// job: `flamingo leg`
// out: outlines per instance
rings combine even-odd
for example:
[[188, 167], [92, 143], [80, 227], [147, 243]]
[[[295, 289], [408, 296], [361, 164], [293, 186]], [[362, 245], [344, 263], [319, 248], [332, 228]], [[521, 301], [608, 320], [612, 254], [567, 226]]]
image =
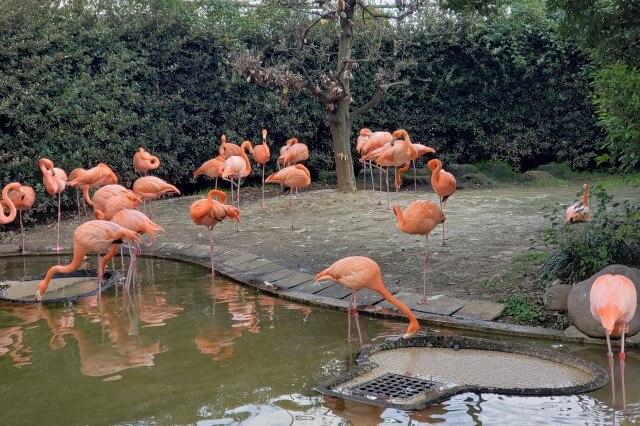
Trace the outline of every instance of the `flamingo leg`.
[[291, 218], [291, 229], [294, 229], [294, 224], [293, 207], [292, 200], [293, 188], [290, 188], [289, 206], [290, 210]]
[[218, 190], [217, 189], [218, 183], [218, 179], [216, 176], [215, 180], [215, 184], [214, 189]]
[[210, 250], [211, 270], [211, 276], [215, 278], [214, 259], [214, 248], [215, 244], [213, 238], [213, 227], [208, 227], [209, 231], [210, 243]]
[[623, 330], [621, 337], [621, 350], [619, 354], [620, 371], [621, 377], [622, 398], [623, 410], [626, 409], [626, 397], [625, 380], [625, 376], [624, 372], [625, 368], [625, 353], [624, 349], [625, 331]]
[[425, 254], [424, 258], [423, 281], [423, 298], [417, 303], [422, 304], [428, 304], [427, 291], [427, 270], [429, 253], [428, 248], [428, 235], [427, 233], [425, 240]]
[[412, 161], [412, 162], [414, 173], [414, 192], [417, 192], [417, 173], [416, 169], [415, 160]]
[[23, 224], [22, 212], [20, 209], [19, 213], [19, 217], [21, 234], [22, 243], [21, 252], [22, 255], [26, 255], [30, 252], [26, 250], [25, 245], [24, 227]]
[[606, 332], [606, 336], [608, 351], [608, 358], [610, 369], [611, 380], [612, 390], [612, 404], [615, 404], [615, 388], [614, 365], [614, 361], [613, 354], [611, 346], [610, 336], [608, 332]]
[[[359, 324], [359, 320], [358, 313], [356, 297], [356, 291], [353, 291], [350, 300], [348, 317], [350, 318], [351, 315], [353, 315], [358, 335], [361, 348], [363, 345], [363, 341], [361, 331]], [[355, 340], [351, 338], [350, 320], [347, 327], [349, 327], [348, 332], [348, 340], [350, 341]]]
[[58, 208], [57, 237], [57, 241], [56, 245], [52, 248], [52, 251], [60, 252], [63, 248], [59, 245], [60, 231], [61, 211], [61, 193], [58, 193]]
[[374, 180], [374, 176], [372, 162], [370, 159], [368, 162], [370, 171], [371, 179], [372, 192], [373, 191], [375, 191]]
[[[446, 245], [445, 240], [445, 224], [443, 221], [442, 226], [442, 245], [444, 246]], [[443, 200], [439, 199], [440, 204], [440, 208], [442, 211], [443, 206], [442, 201]]]
[[367, 162], [364, 162], [363, 171], [363, 190], [366, 190], [367, 172]]
[[388, 167], [387, 169], [386, 178], [386, 182], [387, 200], [387, 207], [389, 210], [390, 206], [390, 201], [389, 182], [389, 178]]
[[378, 205], [382, 205], [382, 168], [379, 168], [379, 198]]
[[77, 190], [76, 188], [76, 196], [78, 215], [78, 222], [80, 225], [81, 221], [80, 202], [79, 192], [78, 188]]
[[262, 164], [262, 199], [261, 208], [265, 208], [264, 202], [265, 192], [265, 176], [264, 178], [265, 172], [265, 164]]

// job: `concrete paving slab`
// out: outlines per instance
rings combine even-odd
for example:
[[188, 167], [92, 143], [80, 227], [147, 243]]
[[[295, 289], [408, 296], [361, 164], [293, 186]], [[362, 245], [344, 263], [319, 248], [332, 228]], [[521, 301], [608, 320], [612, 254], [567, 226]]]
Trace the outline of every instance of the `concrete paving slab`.
[[[298, 292], [315, 294], [335, 284], [334, 283], [325, 281], [321, 282], [315, 282], [313, 279], [300, 285], [294, 288], [296, 292]], [[279, 285], [280, 281], [279, 281], [274, 284]]]
[[421, 312], [430, 313], [440, 315], [451, 315], [463, 308], [468, 302], [460, 299], [444, 296], [436, 298], [429, 298], [429, 302], [426, 304], [416, 304], [411, 306], [412, 309]]
[[286, 268], [279, 267], [279, 269], [269, 273], [266, 273], [260, 277], [267, 282], [272, 282], [280, 280], [284, 278], [291, 277], [297, 273], [297, 271]]
[[232, 264], [226, 263], [232, 266], [238, 270], [248, 273], [252, 273], [252, 270], [259, 268], [272, 263], [272, 262], [262, 258], [257, 258], [238, 264]]
[[260, 257], [253, 254], [239, 251], [237, 256], [231, 258], [231, 254], [226, 254], [222, 256], [222, 262], [229, 266], [235, 267], [242, 264], [258, 258]]
[[322, 290], [316, 293], [316, 295], [324, 297], [329, 297], [337, 299], [343, 299], [352, 294], [351, 290], [341, 284], [335, 284]]
[[[368, 306], [369, 305], [374, 305], [386, 299], [382, 296], [376, 292], [366, 289], [364, 289], [357, 292], [357, 296], [356, 299], [358, 307]], [[351, 292], [349, 292], [349, 296], [347, 296], [346, 300], [350, 296]]]
[[[281, 269], [282, 267], [279, 265], [275, 263], [269, 261], [269, 262], [263, 265], [254, 268], [248, 269], [247, 268], [247, 272], [258, 276], [261, 276], [268, 273], [272, 273]], [[244, 264], [240, 266], [244, 266], [246, 264]]]
[[[299, 286], [302, 284], [307, 283], [314, 280], [314, 276], [301, 272], [297, 272], [293, 275], [276, 281], [273, 284], [280, 288], [284, 288], [288, 289]], [[316, 287], [321, 289], [322, 287]]]
[[470, 318], [491, 321], [496, 319], [501, 316], [505, 308], [505, 304], [488, 301], [474, 300], [470, 301], [454, 314], [455, 317]]

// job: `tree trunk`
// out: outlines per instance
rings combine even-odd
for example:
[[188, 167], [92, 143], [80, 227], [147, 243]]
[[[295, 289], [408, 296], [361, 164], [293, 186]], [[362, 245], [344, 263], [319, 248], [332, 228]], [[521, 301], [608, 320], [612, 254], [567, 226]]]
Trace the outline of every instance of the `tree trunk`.
[[356, 0], [347, 0], [344, 13], [340, 18], [340, 25], [341, 29], [340, 36], [338, 58], [336, 72], [343, 87], [345, 96], [335, 101], [335, 109], [329, 112], [328, 121], [332, 137], [337, 184], [337, 191], [342, 192], [353, 192], [357, 190], [350, 145], [351, 123], [349, 110], [351, 99], [349, 79], [344, 71], [346, 62], [351, 63], [354, 32], [353, 23], [353, 16], [356, 4]]
[[342, 108], [339, 106], [336, 113], [329, 113], [329, 125], [332, 137], [336, 175], [337, 179], [337, 191], [346, 193], [353, 192], [357, 190], [350, 145], [350, 138], [351, 130], [350, 122], [344, 112], [340, 115], [341, 110], [345, 110], [348, 115], [348, 103], [340, 101], [347, 104]]

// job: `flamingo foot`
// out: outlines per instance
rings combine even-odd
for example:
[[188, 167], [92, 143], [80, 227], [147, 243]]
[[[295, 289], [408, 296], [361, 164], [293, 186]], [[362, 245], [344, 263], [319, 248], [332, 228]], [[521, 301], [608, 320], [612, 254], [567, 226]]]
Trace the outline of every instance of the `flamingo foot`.
[[420, 304], [428, 304], [429, 302], [427, 297], [426, 296], [421, 299], [421, 300], [416, 303]]
[[59, 252], [63, 250], [63, 247], [57, 244], [51, 248], [51, 251]]
[[30, 254], [30, 251], [29, 251], [22, 249], [20, 253], [22, 254], [20, 255], [26, 255]]

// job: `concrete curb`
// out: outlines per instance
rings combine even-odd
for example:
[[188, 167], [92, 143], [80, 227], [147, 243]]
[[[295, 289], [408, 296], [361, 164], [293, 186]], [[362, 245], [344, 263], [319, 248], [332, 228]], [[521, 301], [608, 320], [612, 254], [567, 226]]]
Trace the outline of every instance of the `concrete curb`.
[[[276, 263], [244, 251], [224, 248], [217, 245], [214, 257], [216, 272], [242, 284], [283, 299], [304, 304], [334, 309], [346, 310], [350, 291], [341, 285], [329, 282], [315, 283], [313, 275], [280, 266]], [[407, 293], [395, 294], [408, 305], [422, 324], [428, 326], [437, 326], [497, 335], [600, 345], [607, 344], [604, 339], [591, 338], [570, 328], [564, 331], [538, 327], [510, 324], [474, 318], [457, 314], [469, 305], [477, 304], [482, 301], [466, 301], [458, 299], [445, 300], [439, 304], [435, 298], [432, 308], [424, 308], [431, 305], [415, 305], [420, 296]], [[185, 262], [210, 268], [209, 247], [205, 245], [172, 243], [157, 243], [151, 247], [142, 247], [142, 256]], [[358, 293], [359, 311], [373, 316], [401, 320], [406, 317], [376, 293], [368, 290], [363, 290]], [[4, 244], [0, 250], [0, 257], [19, 256], [17, 244]], [[71, 255], [69, 250], [57, 253], [48, 252], [42, 248], [32, 248], [33, 252], [28, 256]], [[640, 334], [624, 340], [628, 347], [640, 347]], [[441, 312], [424, 312], [428, 309]], [[415, 299], [413, 303], [406, 299]]]

